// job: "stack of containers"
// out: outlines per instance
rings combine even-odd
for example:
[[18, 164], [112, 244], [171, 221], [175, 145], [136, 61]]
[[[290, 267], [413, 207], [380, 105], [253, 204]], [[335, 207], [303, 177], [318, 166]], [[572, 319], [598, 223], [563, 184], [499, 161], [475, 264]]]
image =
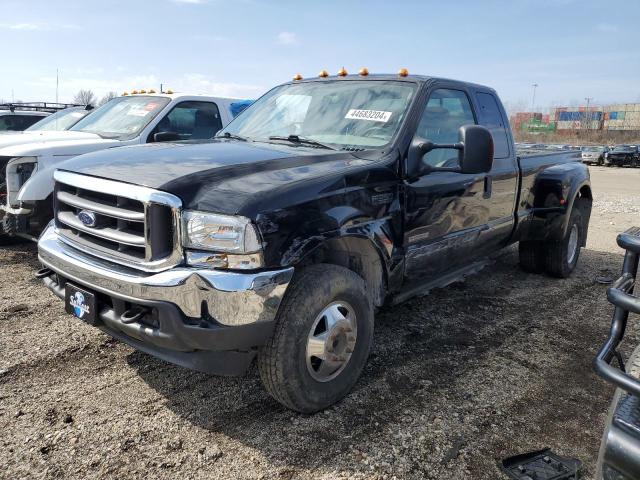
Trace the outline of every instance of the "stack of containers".
[[510, 120], [511, 126], [514, 131], [520, 131], [523, 127], [523, 125], [527, 124], [532, 120], [542, 120], [542, 113], [524, 112], [520, 112], [512, 116]]
[[602, 121], [604, 117], [604, 111], [599, 107], [590, 107], [588, 113], [586, 107], [560, 107], [555, 109], [556, 128], [558, 131], [575, 130], [600, 130], [602, 127]]
[[640, 131], [640, 104], [614, 104], [606, 107], [605, 111], [604, 130], [615, 131]]

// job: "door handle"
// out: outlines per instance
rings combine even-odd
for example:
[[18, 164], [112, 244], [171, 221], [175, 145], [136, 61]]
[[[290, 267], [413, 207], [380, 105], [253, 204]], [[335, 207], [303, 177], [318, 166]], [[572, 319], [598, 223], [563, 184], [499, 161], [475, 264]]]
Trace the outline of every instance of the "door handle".
[[485, 176], [484, 181], [484, 187], [483, 198], [486, 199], [490, 198], [492, 194], [492, 177], [488, 176]]

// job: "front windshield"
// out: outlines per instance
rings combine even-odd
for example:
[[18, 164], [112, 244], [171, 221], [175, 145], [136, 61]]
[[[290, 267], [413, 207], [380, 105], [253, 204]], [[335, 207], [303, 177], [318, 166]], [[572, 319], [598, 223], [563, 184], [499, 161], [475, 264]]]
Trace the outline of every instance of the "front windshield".
[[89, 112], [83, 106], [78, 108], [67, 108], [52, 114], [39, 121], [25, 130], [27, 131], [58, 131], [67, 130], [85, 116]]
[[634, 148], [633, 146], [625, 145], [620, 145], [615, 147], [614, 147], [613, 151], [616, 152], [630, 152], [634, 150]]
[[256, 141], [269, 141], [270, 137], [288, 137], [292, 135], [298, 138], [311, 140], [339, 148], [352, 147], [356, 148], [373, 147], [382, 147], [390, 142], [399, 128], [416, 89], [416, 85], [408, 82], [388, 81], [342, 81], [338, 80], [284, 85], [274, 89], [251, 105], [235, 120], [217, 135], [228, 133]]
[[165, 97], [136, 95], [119, 97], [111, 100], [74, 125], [70, 130], [75, 131], [80, 131], [97, 134], [104, 138], [114, 138], [121, 139], [134, 137], [169, 103], [169, 99]]

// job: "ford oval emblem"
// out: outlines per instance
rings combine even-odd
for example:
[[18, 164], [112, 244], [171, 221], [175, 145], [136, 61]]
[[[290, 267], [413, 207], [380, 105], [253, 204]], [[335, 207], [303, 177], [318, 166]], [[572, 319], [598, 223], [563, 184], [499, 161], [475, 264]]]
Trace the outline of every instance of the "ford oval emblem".
[[95, 227], [97, 223], [97, 218], [95, 213], [91, 211], [87, 210], [81, 210], [77, 215], [77, 217], [85, 226], [90, 227]]

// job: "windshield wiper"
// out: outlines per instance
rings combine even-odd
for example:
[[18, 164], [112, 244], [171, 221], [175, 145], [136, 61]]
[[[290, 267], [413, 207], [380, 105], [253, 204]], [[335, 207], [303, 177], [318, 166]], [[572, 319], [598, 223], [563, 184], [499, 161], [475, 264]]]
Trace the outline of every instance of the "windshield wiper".
[[225, 132], [221, 135], [215, 135], [214, 138], [222, 138], [233, 139], [241, 141], [248, 141], [248, 139], [242, 136], [228, 132]]
[[267, 138], [270, 140], [276, 140], [287, 141], [293, 143], [300, 144], [304, 144], [318, 147], [331, 150], [335, 150], [336, 149], [327, 145], [312, 139], [301, 137], [297, 135], [290, 135], [288, 136], [271, 136]]

